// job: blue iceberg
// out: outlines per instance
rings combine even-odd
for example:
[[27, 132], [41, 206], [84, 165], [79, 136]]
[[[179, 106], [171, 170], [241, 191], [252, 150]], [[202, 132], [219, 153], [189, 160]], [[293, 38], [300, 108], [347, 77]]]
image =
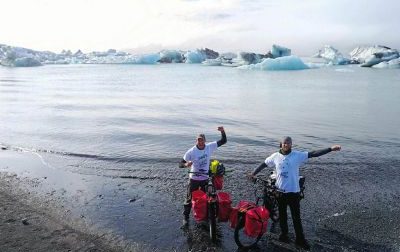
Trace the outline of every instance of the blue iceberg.
[[291, 55], [291, 49], [281, 46], [274, 44], [273, 43], [271, 51], [271, 55], [275, 58], [289, 56]]
[[255, 64], [242, 66], [238, 67], [241, 69], [256, 70], [273, 70], [271, 71], [278, 70], [300, 70], [309, 69], [310, 67], [303, 62], [299, 57], [293, 55], [291, 56], [287, 56], [281, 57], [274, 59], [268, 58], [264, 59], [262, 62]]

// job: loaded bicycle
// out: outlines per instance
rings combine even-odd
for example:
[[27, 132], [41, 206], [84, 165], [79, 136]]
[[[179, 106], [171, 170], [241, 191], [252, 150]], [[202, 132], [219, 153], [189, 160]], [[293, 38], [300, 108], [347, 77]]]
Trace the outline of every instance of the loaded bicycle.
[[208, 221], [209, 229], [209, 235], [212, 242], [216, 242], [216, 236], [217, 231], [216, 225], [217, 221], [228, 221], [231, 207], [231, 200], [229, 194], [223, 192], [217, 191], [222, 189], [223, 174], [225, 173], [225, 169], [222, 164], [221, 164], [217, 170], [210, 169], [210, 173], [202, 172], [188, 172], [197, 175], [208, 175], [209, 179], [204, 191], [199, 189], [193, 192], [192, 193], [192, 201], [193, 215], [197, 221]]
[[[247, 204], [242, 203], [241, 209], [239, 206], [237, 217], [237, 223], [235, 227], [234, 236], [236, 244], [241, 248], [246, 248], [246, 249], [254, 247], [258, 242], [266, 231], [267, 227], [267, 221], [264, 219], [261, 223], [261, 228], [259, 227], [256, 233], [249, 234], [249, 232], [246, 228], [246, 219], [249, 220], [248, 215], [247, 217], [249, 209], [254, 209], [259, 206], [265, 207], [268, 211], [267, 219], [269, 218], [272, 222], [270, 227], [271, 231], [275, 228], [275, 224], [279, 221], [279, 215], [277, 198], [278, 198], [280, 193], [275, 185], [276, 181], [276, 174], [272, 172], [266, 177], [258, 176], [253, 179], [254, 187], [255, 203], [246, 202]], [[305, 178], [300, 175], [299, 181], [301, 193], [300, 194], [302, 199], [304, 196], [304, 184]]]

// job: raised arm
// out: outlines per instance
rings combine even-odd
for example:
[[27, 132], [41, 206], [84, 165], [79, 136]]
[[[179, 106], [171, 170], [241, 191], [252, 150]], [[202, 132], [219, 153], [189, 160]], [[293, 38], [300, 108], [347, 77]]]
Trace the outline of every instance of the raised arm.
[[217, 141], [217, 146], [220, 147], [220, 146], [225, 144], [227, 141], [226, 133], [225, 132], [223, 127], [221, 125], [219, 128], [218, 126], [218, 131], [222, 132], [221, 133], [221, 139]]
[[341, 146], [339, 145], [333, 145], [332, 147], [324, 149], [317, 150], [309, 152], [308, 153], [308, 158], [318, 157], [326, 154], [332, 151], [339, 151], [341, 150]]

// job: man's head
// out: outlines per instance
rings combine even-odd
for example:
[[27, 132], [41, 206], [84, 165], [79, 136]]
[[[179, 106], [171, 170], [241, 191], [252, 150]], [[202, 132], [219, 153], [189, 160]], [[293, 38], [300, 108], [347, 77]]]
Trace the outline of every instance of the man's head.
[[198, 134], [196, 140], [196, 144], [199, 149], [204, 149], [206, 141], [206, 138], [204, 134]]
[[280, 148], [281, 148], [283, 152], [289, 152], [291, 149], [292, 145], [292, 141], [291, 137], [287, 136], [283, 137], [280, 143]]

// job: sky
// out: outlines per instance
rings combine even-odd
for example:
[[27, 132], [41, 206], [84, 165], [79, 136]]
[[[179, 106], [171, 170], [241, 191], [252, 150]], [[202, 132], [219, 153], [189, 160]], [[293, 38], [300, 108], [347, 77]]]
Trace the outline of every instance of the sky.
[[400, 1], [396, 0], [225, 0], [44, 0], [0, 0], [1, 19], [0, 26], [0, 44], [57, 52], [66, 49], [74, 52], [79, 49], [86, 52], [114, 49], [140, 53], [157, 52], [162, 49], [177, 49], [186, 50], [206, 47], [221, 52], [229, 52], [246, 51], [266, 54], [274, 43], [292, 49], [292, 54], [304, 56], [314, 54], [325, 45], [330, 45], [347, 54], [358, 45], [373, 45], [378, 44], [400, 49], [400, 37], [398, 31], [400, 20]]

